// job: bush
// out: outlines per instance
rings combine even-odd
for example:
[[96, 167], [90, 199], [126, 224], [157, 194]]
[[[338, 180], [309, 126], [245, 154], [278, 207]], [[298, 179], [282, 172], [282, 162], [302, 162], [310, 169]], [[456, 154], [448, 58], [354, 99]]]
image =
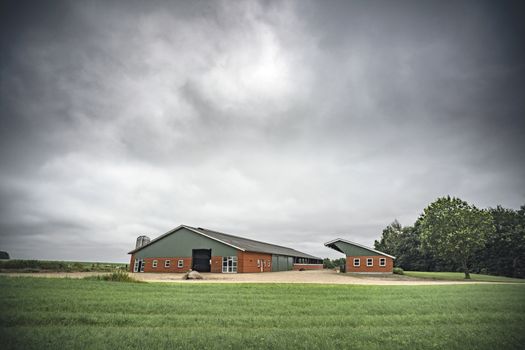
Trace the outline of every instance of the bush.
[[84, 277], [84, 279], [91, 280], [97, 280], [115, 282], [139, 283], [142, 282], [137, 280], [128, 274], [128, 273], [120, 271], [117, 271], [110, 274], [103, 275], [99, 275]]
[[398, 267], [394, 267], [393, 269], [393, 273], [396, 274], [400, 275], [404, 275], [404, 270], [402, 268]]

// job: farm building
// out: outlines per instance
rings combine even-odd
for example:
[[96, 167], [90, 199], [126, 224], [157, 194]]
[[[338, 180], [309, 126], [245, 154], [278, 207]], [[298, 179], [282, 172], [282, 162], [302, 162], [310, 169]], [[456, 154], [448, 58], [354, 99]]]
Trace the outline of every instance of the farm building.
[[390, 255], [363, 245], [339, 238], [326, 243], [324, 245], [346, 255], [346, 272], [361, 273], [393, 273], [393, 261], [395, 257]]
[[309, 269], [322, 269], [322, 259], [290, 248], [249, 239], [202, 228], [197, 228], [185, 225], [181, 225], [151, 241], [144, 236], [138, 237], [136, 248], [130, 252], [131, 256], [130, 267], [131, 272], [185, 272], [191, 270], [202, 272], [227, 273], [264, 272]]

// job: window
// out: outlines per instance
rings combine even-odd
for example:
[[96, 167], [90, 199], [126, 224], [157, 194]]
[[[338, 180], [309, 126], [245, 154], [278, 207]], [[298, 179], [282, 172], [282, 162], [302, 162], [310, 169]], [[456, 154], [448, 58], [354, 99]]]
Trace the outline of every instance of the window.
[[222, 271], [224, 273], [237, 273], [237, 256], [225, 256], [224, 258], [223, 256]]
[[170, 260], [165, 260], [165, 266], [164, 264], [165, 268], [169, 268], [170, 266]]
[[153, 260], [152, 265], [153, 268], [156, 268], [158, 264], [158, 260]]
[[178, 268], [183, 268], [184, 264], [184, 261], [181, 259], [179, 259], [178, 262]]
[[134, 266], [133, 272], [144, 272], [145, 264], [145, 263], [144, 259], [135, 259]]
[[378, 264], [382, 267], [385, 267], [386, 265], [386, 258], [380, 258], [380, 263]]
[[369, 267], [373, 266], [373, 258], [367, 258], [367, 267]]
[[360, 265], [360, 259], [358, 258], [354, 258], [354, 267], [359, 267]]

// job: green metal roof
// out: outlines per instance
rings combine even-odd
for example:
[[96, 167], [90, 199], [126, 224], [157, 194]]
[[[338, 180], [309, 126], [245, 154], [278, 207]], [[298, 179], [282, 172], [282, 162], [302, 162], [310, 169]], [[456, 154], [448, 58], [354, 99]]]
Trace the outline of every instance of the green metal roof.
[[254, 240], [220, 232], [198, 227], [193, 227], [185, 225], [181, 225], [156, 238], [146, 245], [131, 251], [129, 254], [132, 254], [144, 248], [153, 244], [168, 235], [174, 233], [180, 229], [185, 228], [209, 238], [220, 242], [242, 251], [258, 252], [263, 253], [296, 257], [323, 260], [320, 258], [304, 253], [291, 248]]
[[343, 239], [340, 238], [327, 242], [323, 245], [345, 254], [348, 256], [373, 255], [377, 254], [389, 257], [395, 260], [395, 257], [391, 255], [385, 253], [363, 245], [350, 241]]

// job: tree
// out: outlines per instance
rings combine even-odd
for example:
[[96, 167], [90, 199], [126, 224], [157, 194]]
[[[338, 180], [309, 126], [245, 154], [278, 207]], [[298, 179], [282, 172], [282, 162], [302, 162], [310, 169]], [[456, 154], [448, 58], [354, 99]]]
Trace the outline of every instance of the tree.
[[470, 279], [469, 264], [474, 253], [485, 246], [486, 237], [494, 233], [495, 229], [492, 216], [488, 211], [479, 209], [458, 198], [454, 198], [448, 197], [439, 198], [428, 206], [424, 211], [421, 222], [421, 242], [424, 249], [429, 251], [437, 257], [452, 261], [460, 264], [465, 275], [465, 279]]
[[329, 258], [325, 258], [324, 260], [323, 258], [323, 268], [328, 269], [333, 269], [335, 267], [333, 263]]
[[375, 240], [374, 245], [375, 249], [379, 250], [392, 255], [396, 256], [397, 252], [397, 246], [399, 242], [399, 237], [401, 234], [403, 229], [400, 223], [396, 220], [395, 220], [390, 224], [382, 231], [382, 235], [380, 241]]
[[524, 206], [519, 210], [507, 209], [498, 205], [496, 208], [490, 208], [489, 211], [493, 218], [495, 226], [495, 232], [487, 238], [486, 246], [478, 253], [478, 267], [485, 273], [515, 277], [525, 277], [525, 210]]

